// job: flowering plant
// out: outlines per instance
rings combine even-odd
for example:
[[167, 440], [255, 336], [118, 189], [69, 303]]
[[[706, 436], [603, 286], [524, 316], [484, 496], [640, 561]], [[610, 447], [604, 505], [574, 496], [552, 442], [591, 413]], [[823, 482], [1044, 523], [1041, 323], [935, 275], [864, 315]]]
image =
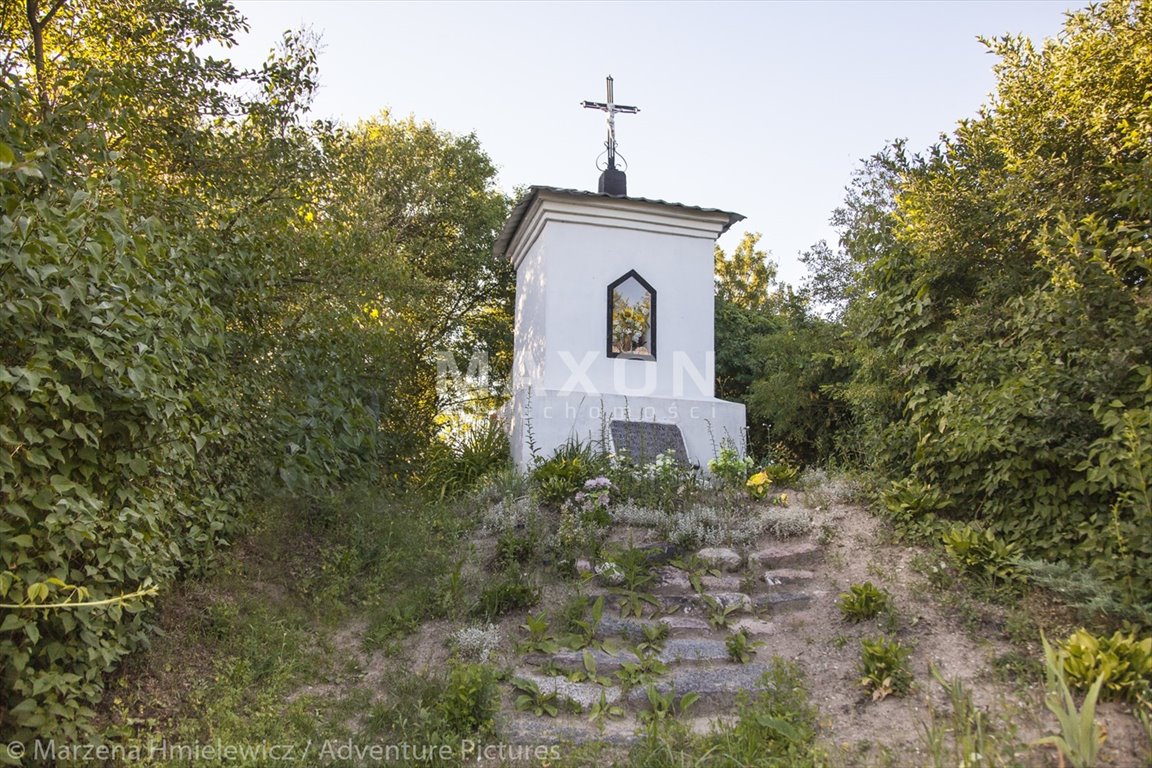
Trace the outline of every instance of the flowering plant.
[[768, 489], [772, 482], [764, 471], [760, 471], [748, 478], [745, 485], [750, 495], [755, 499], [763, 499], [767, 495]]

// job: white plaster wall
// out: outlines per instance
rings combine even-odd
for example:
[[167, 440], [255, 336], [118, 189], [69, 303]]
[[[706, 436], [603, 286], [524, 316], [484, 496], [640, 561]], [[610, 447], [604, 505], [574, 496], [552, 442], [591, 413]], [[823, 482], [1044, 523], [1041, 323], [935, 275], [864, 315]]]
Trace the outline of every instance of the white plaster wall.
[[528, 252], [517, 268], [515, 313], [514, 318], [515, 327], [512, 384], [514, 391], [530, 387], [541, 388], [544, 378], [546, 327], [546, 310], [548, 299], [548, 276], [543, 268], [545, 253], [540, 243]]
[[513, 459], [522, 468], [531, 467], [534, 446], [539, 457], [548, 458], [560, 446], [571, 440], [601, 446], [608, 429], [608, 422], [614, 419], [676, 424], [680, 428], [690, 462], [703, 469], [723, 445], [733, 445], [743, 454], [746, 449], [746, 413], [742, 404], [712, 398], [698, 399], [650, 397], [626, 397], [614, 394], [595, 396], [549, 390], [522, 390], [515, 393], [510, 404], [511, 435]]
[[[552, 222], [541, 235], [530, 257], [548, 252], [541, 266], [546, 297], [543, 309], [545, 333], [548, 340], [542, 388], [556, 390], [571, 388], [584, 394], [621, 393], [636, 396], [681, 397], [712, 397], [714, 393], [711, 352], [714, 342], [713, 279], [713, 243], [709, 239], [566, 222]], [[656, 361], [609, 358], [606, 354], [607, 316], [607, 286], [633, 268], [656, 290]], [[576, 370], [585, 376], [574, 377]]]

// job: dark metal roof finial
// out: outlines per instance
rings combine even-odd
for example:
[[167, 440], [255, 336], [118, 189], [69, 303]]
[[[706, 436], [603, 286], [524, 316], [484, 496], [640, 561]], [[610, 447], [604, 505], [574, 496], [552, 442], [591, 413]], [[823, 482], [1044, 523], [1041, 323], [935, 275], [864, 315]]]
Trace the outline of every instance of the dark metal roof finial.
[[[600, 177], [600, 193], [621, 196], [626, 196], [626, 177], [624, 171], [616, 168], [615, 114], [635, 114], [640, 111], [638, 107], [616, 104], [614, 100], [613, 78], [610, 74], [606, 79], [607, 95], [607, 102], [582, 101], [583, 108], [597, 109], [607, 113], [607, 139], [605, 143], [607, 155], [607, 164]], [[624, 167], [628, 167], [625, 160]]]

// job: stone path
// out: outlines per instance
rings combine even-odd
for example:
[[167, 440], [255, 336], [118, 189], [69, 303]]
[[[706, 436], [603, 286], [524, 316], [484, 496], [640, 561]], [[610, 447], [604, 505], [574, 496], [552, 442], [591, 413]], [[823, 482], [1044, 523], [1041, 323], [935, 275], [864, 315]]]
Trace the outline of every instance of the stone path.
[[[594, 662], [597, 681], [585, 680], [585, 650], [562, 649], [550, 654], [528, 654], [520, 656], [512, 677], [533, 682], [543, 694], [556, 694], [554, 702], [561, 710], [555, 718], [514, 710], [515, 691], [506, 698], [503, 721], [505, 738], [512, 744], [580, 744], [595, 741], [624, 746], [636, 740], [642, 713], [650, 708], [647, 684], [622, 686], [618, 677], [622, 669], [643, 663], [635, 645], [644, 640], [644, 628], [663, 621], [668, 627], [667, 639], [654, 655], [664, 670], [647, 681], [661, 694], [694, 692], [700, 697], [687, 714], [693, 726], [705, 729], [712, 718], [733, 714], [740, 691], [756, 691], [773, 655], [773, 636], [780, 632], [782, 619], [800, 619], [819, 602], [834, 599], [816, 570], [825, 556], [822, 546], [807, 540], [777, 542], [751, 551], [712, 548], [698, 551], [695, 556], [710, 564], [713, 574], [699, 576], [700, 594], [693, 587], [687, 573], [669, 564], [666, 551], [654, 556], [657, 581], [646, 589], [658, 603], [658, 614], [641, 618], [619, 616], [620, 596], [609, 588], [595, 586], [587, 590], [591, 598], [605, 597], [604, 615], [587, 655]], [[726, 640], [742, 629], [751, 642], [762, 643], [747, 664], [730, 660]], [[588, 714], [599, 704], [622, 708], [624, 715], [592, 722]], [[730, 608], [727, 627], [715, 627], [709, 620], [717, 605]]]

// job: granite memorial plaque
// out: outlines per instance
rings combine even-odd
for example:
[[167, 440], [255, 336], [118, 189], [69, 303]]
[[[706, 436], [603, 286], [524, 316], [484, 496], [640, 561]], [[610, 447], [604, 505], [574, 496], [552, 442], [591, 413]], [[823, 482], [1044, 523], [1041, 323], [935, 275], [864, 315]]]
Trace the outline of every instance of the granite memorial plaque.
[[690, 464], [682, 434], [678, 425], [663, 423], [636, 421], [612, 420], [609, 425], [610, 435], [615, 453], [628, 456], [636, 464], [650, 464], [658, 455], [671, 451], [675, 459], [684, 466]]

